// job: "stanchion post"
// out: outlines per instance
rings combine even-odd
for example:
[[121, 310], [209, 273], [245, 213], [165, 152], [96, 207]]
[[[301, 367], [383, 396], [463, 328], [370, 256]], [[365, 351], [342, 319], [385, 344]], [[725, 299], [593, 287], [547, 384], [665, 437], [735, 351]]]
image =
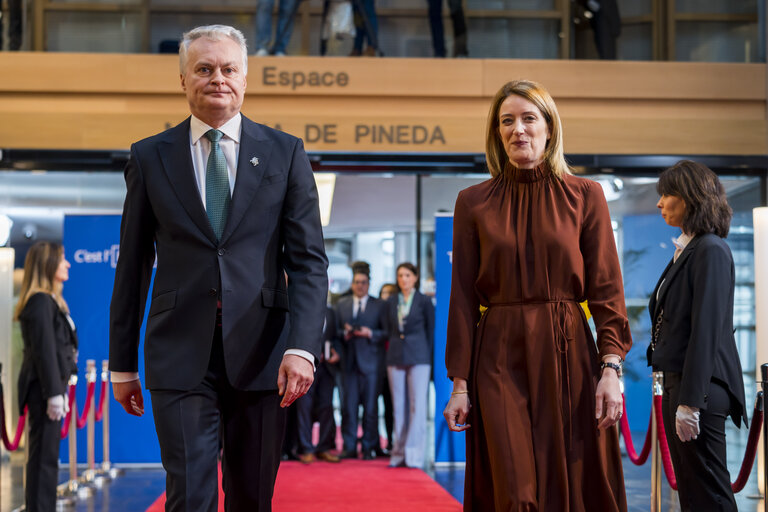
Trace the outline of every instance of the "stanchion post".
[[106, 382], [103, 403], [102, 419], [103, 437], [103, 459], [99, 473], [105, 477], [111, 479], [120, 475], [122, 470], [112, 467], [110, 460], [110, 416], [109, 412], [110, 396], [109, 375], [108, 360], [102, 360], [102, 371], [101, 376], [102, 382]]
[[[88, 411], [87, 422], [87, 468], [82, 477], [82, 482], [91, 485], [96, 485], [95, 456], [95, 391]], [[96, 379], [96, 371], [95, 360], [90, 359], [86, 361], [86, 373], [88, 386], [95, 385]]]
[[[768, 461], [768, 363], [761, 365], [761, 370], [763, 397], [763, 412], [764, 416], [763, 423], [763, 444], [763, 461]], [[764, 468], [763, 475], [763, 496], [764, 512], [768, 512], [768, 472]]]
[[[69, 421], [68, 439], [69, 455], [69, 481], [58, 487], [57, 505], [57, 509], [74, 506], [79, 487], [77, 479], [77, 472], [76, 463], [77, 459], [76, 438], [77, 421], [76, 406], [76, 400], [74, 400], [71, 405]], [[76, 386], [77, 382], [77, 375], [71, 375], [68, 386]], [[65, 400], [68, 400], [68, 393], [65, 393]]]
[[661, 454], [658, 437], [657, 422], [663, 420], [656, 417], [655, 397], [663, 394], [663, 372], [653, 372], [653, 399], [651, 409], [651, 444], [652, 448], [651, 467], [651, 495], [650, 512], [661, 512], [661, 489], [662, 477]]

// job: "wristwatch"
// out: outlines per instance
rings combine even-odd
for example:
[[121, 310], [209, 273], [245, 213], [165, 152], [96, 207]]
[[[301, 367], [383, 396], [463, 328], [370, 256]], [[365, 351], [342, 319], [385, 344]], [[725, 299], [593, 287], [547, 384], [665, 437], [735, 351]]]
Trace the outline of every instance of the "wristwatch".
[[611, 362], [601, 362], [601, 366], [600, 364], [601, 371], [606, 368], [610, 368], [616, 371], [618, 377], [622, 377], [623, 375], [623, 371], [621, 362], [617, 363]]

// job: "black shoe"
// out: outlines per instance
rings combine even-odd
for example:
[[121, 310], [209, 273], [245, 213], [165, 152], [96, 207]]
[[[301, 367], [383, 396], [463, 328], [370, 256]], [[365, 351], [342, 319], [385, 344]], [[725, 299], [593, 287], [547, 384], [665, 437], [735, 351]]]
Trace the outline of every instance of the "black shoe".
[[375, 453], [377, 457], [389, 457], [390, 454], [388, 450], [379, 446], [377, 446], [375, 450]]
[[375, 452], [369, 451], [371, 450], [365, 450], [363, 454], [363, 460], [374, 460], [375, 458]]
[[359, 457], [358, 456], [357, 452], [349, 450], [343, 450], [339, 456], [342, 459], [356, 459]]

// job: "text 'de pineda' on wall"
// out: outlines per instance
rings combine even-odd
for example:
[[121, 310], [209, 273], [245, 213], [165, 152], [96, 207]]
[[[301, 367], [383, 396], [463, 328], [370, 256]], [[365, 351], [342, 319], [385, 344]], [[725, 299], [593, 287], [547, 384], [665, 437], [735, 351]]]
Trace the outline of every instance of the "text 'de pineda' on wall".
[[[374, 119], [362, 121], [354, 120], [355, 112], [341, 111], [333, 119], [329, 119], [325, 122], [272, 119], [255, 119], [260, 122], [302, 138], [305, 143], [326, 146], [349, 146], [374, 147], [378, 146], [415, 147], [442, 147], [448, 144], [445, 128], [440, 123], [415, 122], [409, 119], [379, 122]], [[285, 69], [277, 65], [267, 65], [256, 70], [261, 91], [305, 95], [349, 92], [350, 96], [355, 94], [354, 76], [342, 70]], [[314, 117], [312, 112], [308, 112], [307, 117]], [[321, 102], [323, 97], [319, 97], [317, 101]]]

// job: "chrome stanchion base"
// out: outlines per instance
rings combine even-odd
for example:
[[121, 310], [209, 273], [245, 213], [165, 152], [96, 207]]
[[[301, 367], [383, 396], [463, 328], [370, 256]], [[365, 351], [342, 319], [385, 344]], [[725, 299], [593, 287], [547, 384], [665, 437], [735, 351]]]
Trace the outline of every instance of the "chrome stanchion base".
[[103, 463], [100, 469], [96, 471], [97, 475], [100, 475], [107, 479], [114, 479], [124, 474], [124, 470], [122, 469], [111, 466], [111, 464], [107, 463]]
[[77, 498], [86, 498], [90, 497], [94, 494], [93, 487], [86, 484], [82, 484], [75, 480], [71, 480], [66, 483], [59, 485], [57, 489], [57, 499], [67, 498], [70, 497], [74, 499]]
[[80, 485], [94, 488], [101, 489], [105, 483], [111, 479], [107, 476], [100, 474], [100, 471], [90, 469], [85, 471], [79, 479]]
[[73, 497], [69, 496], [63, 497], [58, 497], [56, 503], [56, 510], [58, 511], [69, 510], [75, 508], [77, 500]]

